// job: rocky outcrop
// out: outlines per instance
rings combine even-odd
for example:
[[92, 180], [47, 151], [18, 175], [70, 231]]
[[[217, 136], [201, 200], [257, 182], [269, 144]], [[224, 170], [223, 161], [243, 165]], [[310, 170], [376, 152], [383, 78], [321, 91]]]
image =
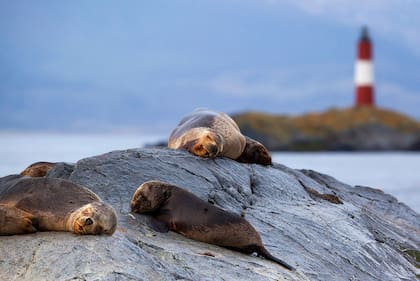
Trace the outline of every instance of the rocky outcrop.
[[[219, 158], [214, 160], [198, 158], [182, 151], [149, 148], [118, 151], [80, 160], [74, 165], [59, 165], [49, 172], [48, 177], [62, 177], [90, 188], [105, 201], [113, 206], [118, 213], [119, 227], [113, 236], [79, 236], [69, 233], [41, 233], [0, 237], [0, 280], [415, 280], [418, 273], [420, 240], [420, 216], [405, 205], [379, 190], [361, 186], [352, 187], [323, 174], [307, 170], [294, 170], [278, 164], [268, 167], [251, 164], [242, 164], [232, 160]], [[242, 214], [259, 232], [267, 249], [274, 255], [296, 267], [297, 271], [291, 272], [270, 261], [211, 245], [190, 240], [176, 233], [157, 233], [149, 227], [148, 216], [130, 213], [129, 204], [132, 194], [142, 182], [157, 179], [185, 188], [199, 197], [229, 211]]]

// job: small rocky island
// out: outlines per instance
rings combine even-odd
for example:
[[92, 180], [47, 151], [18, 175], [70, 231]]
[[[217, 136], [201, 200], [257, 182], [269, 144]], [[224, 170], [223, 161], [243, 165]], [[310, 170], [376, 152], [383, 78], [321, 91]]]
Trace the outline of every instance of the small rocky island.
[[[80, 236], [69, 233], [46, 232], [33, 234], [0, 237], [0, 280], [348, 280], [415, 280], [419, 277], [420, 233], [420, 215], [381, 190], [360, 186], [350, 186], [331, 177], [311, 170], [294, 170], [277, 163], [268, 167], [252, 164], [242, 164], [229, 159], [219, 158], [213, 160], [196, 157], [186, 152], [166, 149], [147, 148], [116, 151], [81, 160], [74, 164], [59, 163], [48, 173], [48, 177], [64, 178], [83, 185], [89, 188], [114, 207], [118, 215], [118, 227], [113, 236]], [[296, 267], [297, 271], [289, 271], [271, 261], [188, 239], [176, 233], [157, 233], [150, 228], [148, 216], [131, 213], [129, 204], [132, 194], [142, 182], [155, 179], [168, 182], [186, 189], [201, 198], [224, 209], [243, 215], [259, 232], [266, 247], [271, 253]]]
[[237, 122], [243, 134], [260, 141], [271, 151], [283, 150], [290, 151], [375, 151], [398, 150], [420, 150], [420, 122], [412, 118], [393, 111], [370, 106], [357, 106], [343, 109], [332, 109], [319, 113], [309, 113], [298, 116], [274, 115], [255, 112], [248, 112], [232, 115], [233, 119]]

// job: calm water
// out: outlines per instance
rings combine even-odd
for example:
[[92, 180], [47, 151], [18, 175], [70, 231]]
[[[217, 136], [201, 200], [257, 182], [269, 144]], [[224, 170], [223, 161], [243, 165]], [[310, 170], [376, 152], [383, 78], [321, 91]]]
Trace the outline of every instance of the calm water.
[[[353, 185], [363, 185], [378, 188], [393, 195], [420, 213], [420, 153], [410, 153], [389, 152], [385, 153], [273, 153], [273, 161], [298, 169], [311, 169], [328, 174], [343, 182]], [[154, 143], [165, 138], [164, 136], [118, 135], [88, 135], [58, 134], [0, 133], [0, 176], [4, 176], [9, 174], [18, 173], [33, 162], [42, 161], [53, 161], [75, 162], [79, 159], [104, 153], [114, 150], [142, 147], [146, 144]]]

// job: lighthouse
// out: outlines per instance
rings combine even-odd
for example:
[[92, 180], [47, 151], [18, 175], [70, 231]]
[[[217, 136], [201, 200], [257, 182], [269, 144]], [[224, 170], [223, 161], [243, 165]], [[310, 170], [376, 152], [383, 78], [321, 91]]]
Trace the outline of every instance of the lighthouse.
[[372, 58], [373, 56], [372, 43], [369, 37], [368, 31], [367, 27], [363, 27], [361, 35], [357, 44], [357, 59], [355, 67], [355, 88], [356, 86], [355, 95], [355, 106], [374, 106], [374, 85], [373, 87], [374, 78]]

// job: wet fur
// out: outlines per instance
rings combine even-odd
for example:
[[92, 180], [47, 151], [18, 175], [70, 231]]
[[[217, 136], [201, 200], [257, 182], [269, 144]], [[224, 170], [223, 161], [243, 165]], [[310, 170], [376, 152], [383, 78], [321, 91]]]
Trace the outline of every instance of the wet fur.
[[210, 204], [202, 200], [191, 193], [180, 188], [169, 184], [157, 181], [150, 181], [144, 183], [137, 189], [132, 198], [130, 205], [133, 212], [140, 213], [148, 213], [154, 217], [156, 229], [160, 231], [166, 231], [171, 230], [179, 233], [191, 239], [232, 249], [246, 253], [251, 253], [256, 252], [261, 255], [280, 264], [289, 269], [294, 269], [284, 262], [274, 257], [266, 250], [258, 233], [246, 220], [237, 214], [231, 213]]
[[[41, 178], [13, 177], [8, 181], [1, 181], [0, 190], [0, 204], [3, 208], [4, 213], [0, 213], [0, 221], [3, 220], [8, 224], [0, 229], [0, 235], [6, 235], [26, 233], [30, 233], [34, 231], [14, 231], [6, 231], [6, 229], [14, 229], [28, 218], [34, 222], [36, 222], [35, 229], [41, 231], [68, 231], [79, 234], [101, 234], [99, 233], [111, 234], [115, 231], [117, 222], [115, 212], [112, 207], [102, 202], [98, 196], [86, 188], [71, 182], [59, 179], [47, 178]], [[8, 214], [15, 212], [15, 220], [8, 220]]]

